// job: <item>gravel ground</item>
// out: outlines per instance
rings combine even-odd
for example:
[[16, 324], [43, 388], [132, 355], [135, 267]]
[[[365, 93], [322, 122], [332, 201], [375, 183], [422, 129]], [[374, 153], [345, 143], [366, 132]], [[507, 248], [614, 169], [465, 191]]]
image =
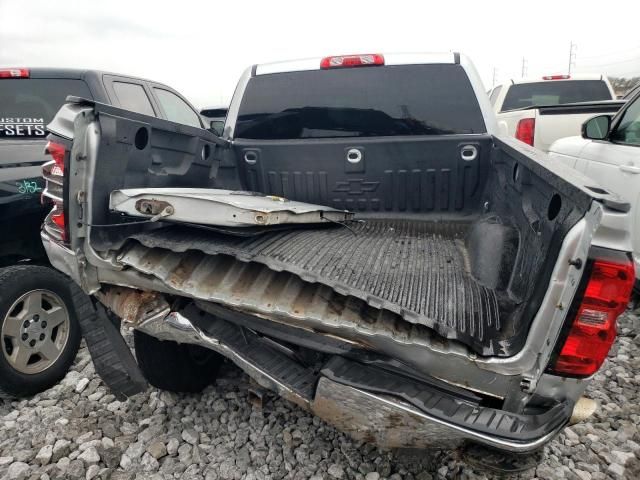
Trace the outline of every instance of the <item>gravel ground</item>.
[[[434, 451], [418, 454], [381, 451], [369, 445], [356, 443], [315, 417], [280, 399], [270, 397], [260, 412], [247, 401], [247, 377], [232, 366], [225, 369], [221, 378], [201, 395], [176, 395], [152, 389], [125, 402], [116, 401], [95, 374], [88, 352], [82, 348], [71, 371], [59, 385], [31, 399], [22, 401], [0, 401], [0, 478], [12, 479], [141, 479], [281, 479], [409, 479], [424, 480], [442, 478], [476, 479], [493, 477], [491, 473], [475, 469], [464, 463], [457, 452]], [[608, 362], [589, 387], [588, 394], [602, 405], [591, 421], [568, 428], [545, 449], [543, 463], [519, 478], [572, 479], [640, 478], [640, 334], [640, 319], [628, 314], [620, 323], [620, 336]]]

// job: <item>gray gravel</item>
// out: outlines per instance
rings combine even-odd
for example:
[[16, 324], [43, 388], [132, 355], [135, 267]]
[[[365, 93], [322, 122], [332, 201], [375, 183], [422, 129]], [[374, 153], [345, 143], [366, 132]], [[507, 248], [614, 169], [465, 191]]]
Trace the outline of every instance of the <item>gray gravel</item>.
[[[440, 478], [493, 478], [492, 474], [475, 469], [464, 463], [456, 451], [434, 451], [420, 454], [381, 451], [372, 446], [355, 442], [311, 415], [276, 397], [269, 398], [262, 411], [252, 408], [247, 399], [247, 378], [232, 366], [225, 368], [220, 380], [201, 395], [177, 395], [153, 389], [125, 402], [117, 401], [96, 376], [87, 351], [82, 348], [71, 371], [59, 385], [29, 400], [0, 402], [0, 479], [170, 479], [330, 479], [409, 479], [424, 480]], [[588, 390], [588, 395], [600, 402], [601, 407], [591, 421], [570, 427], [545, 449], [544, 460], [536, 470], [521, 474], [520, 478], [564, 478], [574, 480], [640, 478], [640, 334], [640, 322], [636, 316], [628, 315], [620, 321], [620, 336], [606, 364]]]

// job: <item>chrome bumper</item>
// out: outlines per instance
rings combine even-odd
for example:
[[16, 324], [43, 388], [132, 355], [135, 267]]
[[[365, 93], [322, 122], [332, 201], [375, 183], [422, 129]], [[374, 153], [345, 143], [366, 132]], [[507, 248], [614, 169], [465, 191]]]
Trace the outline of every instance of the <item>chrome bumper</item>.
[[180, 313], [163, 311], [145, 319], [133, 327], [157, 338], [198, 345], [211, 349], [230, 359], [258, 383], [311, 412], [356, 439], [374, 443], [384, 448], [455, 448], [467, 440], [513, 453], [524, 453], [537, 450], [557, 435], [564, 425], [538, 438], [521, 442], [474, 431], [429, 415], [410, 404], [395, 397], [374, 393], [337, 382], [324, 376], [319, 378], [313, 398], [303, 398], [285, 384], [237, 351], [222, 338], [215, 338], [201, 329]]

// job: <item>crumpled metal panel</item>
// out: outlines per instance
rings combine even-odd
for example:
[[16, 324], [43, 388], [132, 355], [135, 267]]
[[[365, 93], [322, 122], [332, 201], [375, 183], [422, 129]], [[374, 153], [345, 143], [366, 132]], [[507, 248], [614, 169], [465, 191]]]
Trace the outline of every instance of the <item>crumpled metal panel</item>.
[[433, 333], [426, 327], [409, 323], [390, 311], [377, 309], [359, 299], [342, 295], [319, 283], [309, 283], [288, 272], [276, 272], [259, 263], [245, 263], [223, 255], [207, 255], [198, 251], [176, 253], [166, 249], [149, 248], [137, 243], [133, 243], [117, 257], [120, 262], [144, 274], [155, 276], [172, 289], [194, 298], [264, 315], [273, 318], [286, 319], [286, 323], [306, 328], [318, 328], [338, 334], [344, 334], [345, 338], [356, 338], [366, 346], [368, 337], [377, 336], [387, 337], [395, 342], [429, 345], [433, 342]]
[[415, 408], [395, 398], [390, 398], [386, 403], [383, 395], [375, 395], [365, 391], [340, 384], [321, 376], [318, 385], [315, 398], [311, 406], [313, 413], [358, 440], [376, 444], [383, 448], [455, 448], [465, 440], [466, 436], [441, 422], [430, 420]]
[[[227, 256], [209, 256], [196, 251], [182, 254], [159, 248], [148, 248], [132, 241], [117, 257], [127, 267], [103, 281], [109, 283], [164, 292], [196, 299], [197, 306], [205, 311], [214, 303], [268, 320], [320, 334], [331, 335], [376, 352], [381, 352], [421, 372], [473, 390], [500, 397], [506, 392], [518, 388], [519, 377], [501, 375], [473, 366], [465, 355], [467, 350], [457, 342], [448, 341], [425, 326], [408, 323], [391, 311], [376, 309], [358, 298], [344, 296], [321, 284], [305, 282], [290, 272], [276, 272], [261, 264], [243, 262]], [[438, 353], [456, 353], [445, 358]]]
[[133, 216], [151, 217], [168, 221], [207, 225], [234, 227], [261, 226], [284, 224], [295, 224], [341, 222], [353, 219], [353, 213], [339, 210], [329, 207], [291, 200], [276, 196], [217, 189], [187, 188], [138, 188], [117, 190], [111, 192], [109, 205], [110, 209]]
[[158, 247], [180, 252], [195, 250], [211, 255], [228, 255], [242, 261], [261, 263], [273, 270], [293, 273], [306, 282], [323, 284], [342, 295], [359, 298], [373, 307], [393, 312], [409, 323], [429, 327], [445, 338], [459, 340], [483, 355], [491, 355], [502, 351], [495, 339], [502, 338], [498, 300], [494, 291], [481, 285], [469, 274], [465, 248], [462, 239], [465, 229], [465, 224], [440, 223], [405, 220], [371, 220], [350, 223], [348, 228], [308, 229], [271, 232], [257, 237], [241, 238], [185, 227], [169, 227], [137, 235], [133, 238], [148, 247]]
[[230, 359], [263, 387], [276, 392], [284, 398], [293, 402], [306, 409], [309, 409], [309, 400], [312, 395], [315, 376], [311, 371], [293, 362], [287, 361], [286, 357], [260, 345], [255, 333], [248, 331], [241, 332], [237, 326], [219, 319], [210, 325], [210, 332], [206, 332], [193, 324], [188, 318], [177, 312], [152, 315], [133, 327], [162, 340], [176, 341], [180, 343], [198, 345], [213, 350]]

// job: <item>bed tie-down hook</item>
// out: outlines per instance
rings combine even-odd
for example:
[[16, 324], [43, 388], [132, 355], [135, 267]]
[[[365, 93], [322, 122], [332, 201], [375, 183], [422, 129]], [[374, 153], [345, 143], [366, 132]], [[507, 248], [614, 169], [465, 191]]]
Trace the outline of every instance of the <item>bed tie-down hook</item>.
[[174, 214], [174, 208], [170, 205], [164, 208], [161, 212], [150, 218], [150, 222], [155, 222], [162, 219], [162, 218], [170, 216]]

